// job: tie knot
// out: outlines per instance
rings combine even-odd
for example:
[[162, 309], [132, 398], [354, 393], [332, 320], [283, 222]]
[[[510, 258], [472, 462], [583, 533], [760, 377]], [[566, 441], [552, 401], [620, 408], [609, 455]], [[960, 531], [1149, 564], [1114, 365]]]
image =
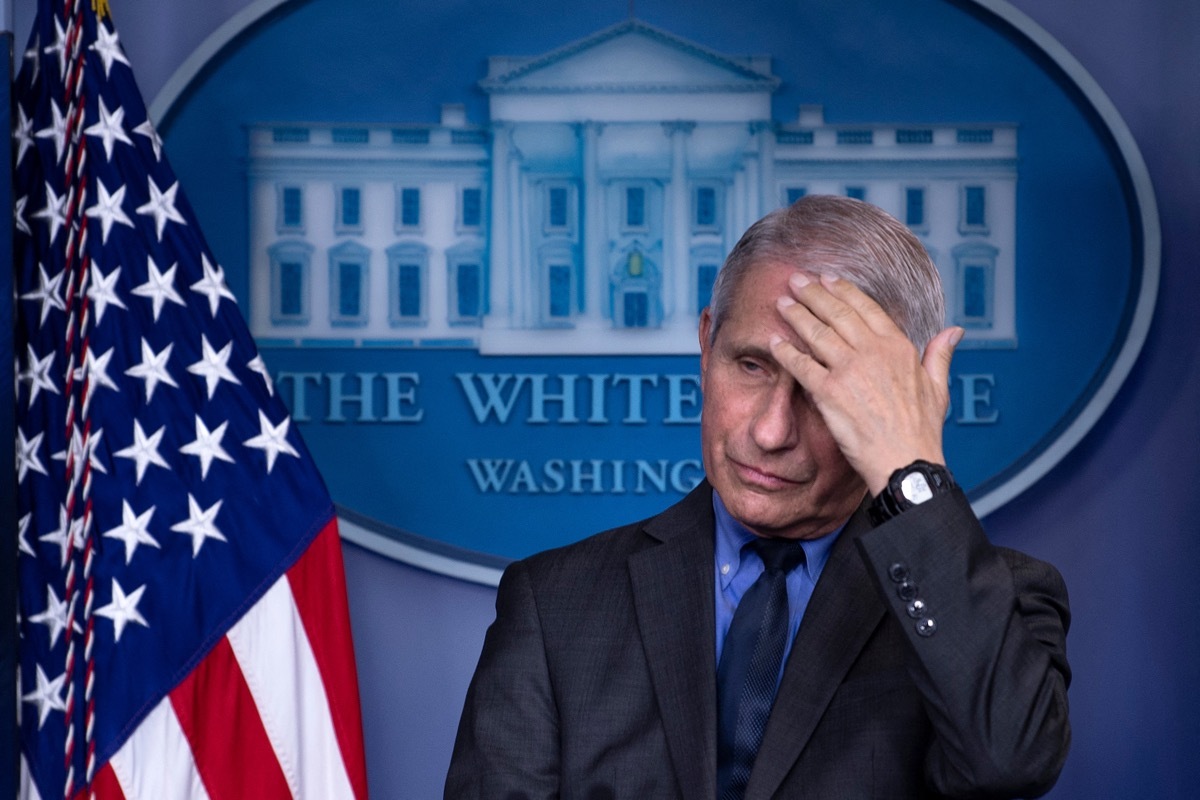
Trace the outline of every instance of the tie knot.
[[762, 560], [767, 573], [782, 572], [786, 574], [805, 561], [805, 554], [801, 542], [797, 540], [757, 538], [751, 543]]

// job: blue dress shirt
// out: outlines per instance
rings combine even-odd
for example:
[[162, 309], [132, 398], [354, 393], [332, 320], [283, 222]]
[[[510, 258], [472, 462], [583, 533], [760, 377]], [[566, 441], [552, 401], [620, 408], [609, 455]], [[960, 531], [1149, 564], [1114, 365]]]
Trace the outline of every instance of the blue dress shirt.
[[[716, 658], [719, 665], [724, 642], [738, 604], [742, 596], [764, 571], [763, 563], [753, 548], [743, 547], [757, 536], [738, 522], [729, 514], [718, 494], [713, 491], [713, 503], [716, 520], [715, 535]], [[817, 581], [829, 557], [833, 544], [841, 533], [840, 529], [816, 539], [801, 541], [807, 560], [789, 573], [786, 580], [789, 612], [789, 633], [780, 672], [781, 676], [805, 610]]]

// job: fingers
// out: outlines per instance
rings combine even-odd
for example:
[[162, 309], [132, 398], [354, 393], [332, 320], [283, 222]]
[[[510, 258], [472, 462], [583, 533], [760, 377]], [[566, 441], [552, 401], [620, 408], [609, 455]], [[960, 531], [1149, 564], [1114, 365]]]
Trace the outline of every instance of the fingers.
[[955, 350], [965, 333], [963, 328], [955, 326], [943, 330], [928, 343], [921, 365], [937, 387], [947, 385], [949, 377], [951, 363]]
[[879, 304], [852, 282], [830, 275], [822, 275], [818, 281], [800, 271], [789, 278], [789, 286], [794, 296], [807, 306], [815, 315], [844, 334], [845, 338], [853, 344], [856, 337], [864, 335], [890, 335], [900, 332], [895, 323]]
[[790, 295], [779, 298], [777, 306], [781, 315], [796, 332], [802, 343], [816, 360], [827, 365], [848, 357], [855, 351], [874, 349], [880, 340], [907, 341], [907, 337], [877, 303], [851, 282], [830, 276], [822, 276], [819, 280], [798, 271], [789, 278]]

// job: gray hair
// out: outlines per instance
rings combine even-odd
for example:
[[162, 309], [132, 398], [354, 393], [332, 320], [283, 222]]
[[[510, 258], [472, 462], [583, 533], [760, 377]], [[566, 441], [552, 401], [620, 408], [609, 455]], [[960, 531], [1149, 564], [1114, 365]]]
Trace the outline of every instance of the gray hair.
[[756, 265], [785, 262], [818, 276], [827, 274], [850, 281], [877, 302], [922, 353], [930, 340], [944, 327], [944, 301], [939, 274], [922, 244], [906, 226], [876, 206], [852, 198], [830, 195], [807, 195], [787, 207], [773, 211], [751, 226], [726, 258], [713, 286], [710, 304], [711, 323], [710, 343], [730, 311], [739, 287]]

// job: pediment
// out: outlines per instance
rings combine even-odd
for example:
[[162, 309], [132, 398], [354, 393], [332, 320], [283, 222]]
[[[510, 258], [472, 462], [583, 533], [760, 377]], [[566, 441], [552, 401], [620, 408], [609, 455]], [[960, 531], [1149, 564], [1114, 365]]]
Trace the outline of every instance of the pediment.
[[525, 57], [497, 56], [489, 59], [489, 76], [479, 84], [487, 93], [630, 92], [770, 92], [778, 85], [779, 79], [770, 73], [769, 56], [736, 57], [722, 54], [637, 20], [631, 19], [539, 56]]

